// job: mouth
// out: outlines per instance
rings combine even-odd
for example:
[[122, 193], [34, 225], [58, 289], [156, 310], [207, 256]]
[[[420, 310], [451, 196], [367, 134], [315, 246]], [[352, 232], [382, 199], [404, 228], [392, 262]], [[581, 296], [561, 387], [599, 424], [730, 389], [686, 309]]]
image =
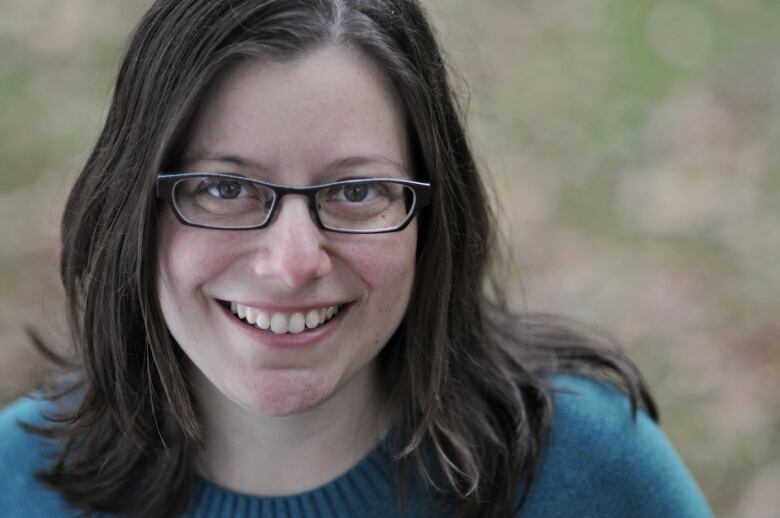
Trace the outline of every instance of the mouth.
[[234, 302], [220, 301], [240, 322], [258, 329], [267, 330], [279, 335], [292, 334], [299, 334], [316, 329], [326, 324], [342, 311], [349, 303], [308, 309], [304, 311], [292, 312], [271, 312]]

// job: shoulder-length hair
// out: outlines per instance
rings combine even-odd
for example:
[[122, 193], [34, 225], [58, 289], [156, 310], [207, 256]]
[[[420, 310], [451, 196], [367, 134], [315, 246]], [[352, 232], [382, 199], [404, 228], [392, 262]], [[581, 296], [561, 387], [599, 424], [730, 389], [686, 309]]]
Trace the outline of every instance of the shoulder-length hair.
[[[493, 250], [493, 222], [484, 187], [477, 170], [436, 40], [420, 6], [413, 0], [158, 0], [151, 6], [133, 34], [120, 69], [105, 126], [69, 196], [62, 223], [61, 275], [67, 295], [68, 318], [80, 376], [70, 390], [79, 392], [78, 404], [39, 432], [63, 441], [54, 467], [38, 476], [80, 509], [154, 516], [170, 515], [187, 503], [193, 479], [192, 460], [199, 444], [200, 426], [182, 366], [182, 353], [166, 329], [155, 290], [157, 221], [154, 181], [158, 172], [174, 167], [182, 154], [194, 113], [220, 72], [237, 61], [258, 57], [285, 61], [332, 44], [357, 48], [381, 67], [402, 108], [413, 152], [415, 176], [432, 184], [432, 203], [419, 217], [419, 238], [414, 289], [405, 318], [381, 354], [382, 376], [395, 415], [396, 458], [400, 466], [410, 460], [424, 480], [456, 503], [459, 516], [507, 516], [517, 489], [530, 486], [541, 445], [552, 418], [552, 404], [545, 374], [557, 370], [599, 370], [622, 383], [635, 404], [640, 401], [655, 415], [653, 403], [632, 363], [597, 340], [547, 317], [508, 314], [498, 298], [485, 296]], [[429, 457], [435, 460], [436, 477], [432, 475]]]

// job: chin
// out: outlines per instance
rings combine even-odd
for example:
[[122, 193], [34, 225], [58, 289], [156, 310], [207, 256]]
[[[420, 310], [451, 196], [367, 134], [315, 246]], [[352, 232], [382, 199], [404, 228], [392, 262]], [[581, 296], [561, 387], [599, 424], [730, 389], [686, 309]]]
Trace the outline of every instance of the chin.
[[231, 397], [232, 400], [253, 414], [272, 417], [281, 417], [301, 414], [320, 404], [331, 396], [334, 390], [333, 383], [328, 383], [320, 377], [314, 375], [309, 371], [274, 370], [264, 372], [258, 375], [256, 379], [246, 383], [236, 391], [231, 391], [238, 397]]

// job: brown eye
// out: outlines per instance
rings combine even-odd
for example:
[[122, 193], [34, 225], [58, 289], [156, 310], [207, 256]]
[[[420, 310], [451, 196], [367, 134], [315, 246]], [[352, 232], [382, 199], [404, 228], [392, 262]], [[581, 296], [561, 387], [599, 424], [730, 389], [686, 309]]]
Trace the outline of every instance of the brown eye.
[[216, 198], [225, 199], [235, 199], [241, 194], [242, 188], [241, 184], [239, 182], [231, 181], [217, 181], [208, 188], [208, 193]]
[[352, 185], [345, 186], [343, 192], [344, 199], [350, 202], [359, 202], [364, 201], [368, 193], [368, 186], [365, 184], [350, 184]]

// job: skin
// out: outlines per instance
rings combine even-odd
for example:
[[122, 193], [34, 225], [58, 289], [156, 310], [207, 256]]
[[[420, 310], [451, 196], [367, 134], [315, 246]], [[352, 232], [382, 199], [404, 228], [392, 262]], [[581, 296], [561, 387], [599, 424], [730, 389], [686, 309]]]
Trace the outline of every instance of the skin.
[[[326, 483], [359, 461], [375, 444], [387, 425], [378, 378], [377, 356], [401, 322], [408, 304], [414, 273], [417, 227], [414, 221], [402, 232], [359, 236], [318, 230], [304, 196], [284, 197], [273, 224], [261, 230], [240, 231], [202, 229], [181, 225], [168, 207], [161, 214], [158, 289], [162, 311], [170, 331], [190, 361], [188, 372], [204, 424], [205, 444], [196, 468], [206, 477], [227, 488], [253, 494], [294, 494]], [[197, 115], [182, 170], [238, 173], [279, 184], [310, 185], [355, 176], [412, 177], [407, 137], [400, 108], [379, 68], [357, 50], [328, 46], [291, 61], [247, 60], [227, 70]], [[269, 347], [269, 332], [247, 331], [218, 301], [236, 301], [277, 310], [349, 302], [330, 332], [304, 347]]]

